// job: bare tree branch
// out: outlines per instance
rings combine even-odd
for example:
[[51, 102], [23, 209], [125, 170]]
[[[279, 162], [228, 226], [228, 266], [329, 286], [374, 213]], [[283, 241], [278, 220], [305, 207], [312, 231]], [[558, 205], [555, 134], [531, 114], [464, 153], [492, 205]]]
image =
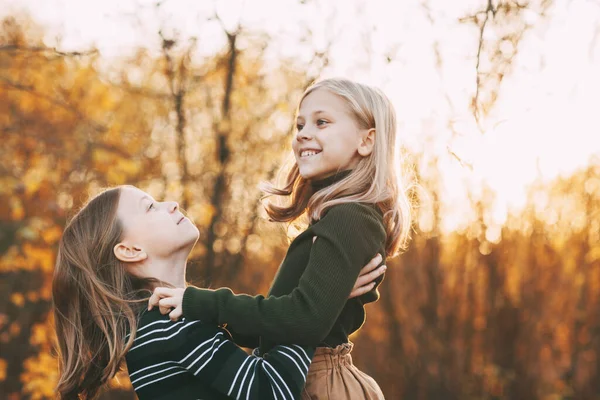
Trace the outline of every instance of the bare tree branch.
[[166, 64], [164, 72], [167, 78], [174, 109], [177, 118], [176, 131], [176, 140], [178, 159], [178, 163], [181, 167], [181, 184], [183, 189], [182, 208], [187, 209], [190, 203], [189, 184], [191, 180], [186, 153], [187, 146], [185, 135], [187, 123], [185, 113], [185, 99], [188, 92], [189, 72], [189, 63], [191, 59], [191, 55], [195, 46], [195, 40], [192, 40], [183, 56], [180, 59], [177, 66], [171, 54], [171, 50], [176, 44], [176, 40], [166, 38], [160, 30], [159, 34], [162, 40], [162, 50], [164, 59]]
[[[547, 11], [553, 3], [553, 0], [533, 0], [523, 3], [510, 0], [503, 0], [497, 1], [487, 0], [485, 8], [472, 15], [460, 18], [458, 22], [475, 24], [478, 28], [478, 45], [476, 54], [475, 69], [476, 79], [475, 92], [471, 100], [471, 108], [478, 127], [483, 132], [481, 121], [483, 117], [495, 103], [497, 98], [499, 85], [509, 70], [513, 60], [518, 53], [519, 45], [527, 31], [534, 27], [524, 19], [524, 12], [534, 12], [541, 16], [545, 16]], [[500, 33], [495, 41], [486, 41], [485, 36], [486, 32], [492, 25], [499, 30], [503, 29], [508, 32]], [[490, 71], [482, 71], [482, 62], [486, 53], [492, 65]], [[512, 47], [512, 52], [505, 55], [501, 47], [507, 41]], [[489, 95], [487, 100], [481, 100], [484, 92]]]
[[86, 117], [82, 112], [72, 105], [62, 100], [40, 92], [32, 85], [25, 85], [15, 82], [8, 78], [0, 76], [0, 83], [4, 83], [3, 87], [10, 89], [26, 92], [34, 96], [45, 100], [52, 104], [57, 106], [73, 114], [83, 121], [90, 125], [95, 130], [99, 132], [105, 132], [109, 129], [101, 124]]
[[476, 72], [476, 91], [473, 100], [473, 108], [475, 115], [476, 120], [479, 121], [479, 116], [478, 109], [477, 105], [479, 101], [479, 97], [481, 84], [481, 75], [480, 71], [481, 53], [483, 47], [484, 41], [484, 35], [485, 31], [490, 15], [495, 16], [496, 12], [492, 4], [492, 0], [488, 0], [488, 3], [483, 21], [481, 22], [479, 35], [478, 48], [476, 58], [476, 64], [475, 68]]
[[215, 230], [217, 223], [221, 220], [223, 211], [221, 205], [226, 189], [226, 167], [230, 154], [230, 150], [227, 142], [227, 138], [231, 128], [231, 117], [230, 115], [234, 76], [237, 70], [237, 59], [239, 51], [236, 46], [239, 30], [232, 34], [225, 30], [228, 40], [227, 73], [225, 80], [225, 91], [221, 108], [221, 121], [216, 127], [217, 137], [216, 160], [218, 168], [218, 174], [214, 181], [211, 202], [215, 211], [208, 226], [206, 246], [207, 252], [205, 265], [206, 269], [205, 277], [209, 285], [214, 278], [217, 267], [216, 262], [216, 253], [213, 246], [217, 238]]
[[131, 94], [153, 99], [165, 100], [169, 100], [172, 98], [171, 94], [158, 91], [148, 88], [144, 87], [130, 86], [123, 84], [114, 82], [110, 82], [111, 86], [116, 87], [114, 88], [120, 89]]
[[59, 56], [64, 57], [68, 57], [89, 56], [98, 54], [98, 50], [94, 49], [87, 51], [77, 51], [67, 52], [61, 51], [55, 48], [50, 47], [38, 46], [29, 46], [25, 47], [13, 44], [7, 45], [0, 45], [0, 51], [7, 52], [19, 52], [52, 53]]

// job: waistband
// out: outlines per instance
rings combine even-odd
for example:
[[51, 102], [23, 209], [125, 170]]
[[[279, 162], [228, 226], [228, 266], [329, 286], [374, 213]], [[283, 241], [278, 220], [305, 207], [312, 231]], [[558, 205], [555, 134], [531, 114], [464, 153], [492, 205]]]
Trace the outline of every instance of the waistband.
[[322, 347], [318, 347], [315, 352], [309, 371], [312, 372], [333, 368], [337, 366], [348, 365], [353, 365], [351, 354], [350, 354], [353, 348], [353, 343], [349, 342], [340, 345], [334, 348]]

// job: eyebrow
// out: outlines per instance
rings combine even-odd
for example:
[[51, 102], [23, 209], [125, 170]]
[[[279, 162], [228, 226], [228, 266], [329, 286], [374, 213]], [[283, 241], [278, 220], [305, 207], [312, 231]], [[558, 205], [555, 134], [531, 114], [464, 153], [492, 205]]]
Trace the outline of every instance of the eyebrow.
[[[311, 114], [314, 116], [320, 114], [324, 114], [328, 112], [322, 110], [318, 110], [316, 111], [315, 111]], [[298, 114], [297, 119], [302, 118], [304, 118], [304, 116], [300, 115], [299, 116]]]

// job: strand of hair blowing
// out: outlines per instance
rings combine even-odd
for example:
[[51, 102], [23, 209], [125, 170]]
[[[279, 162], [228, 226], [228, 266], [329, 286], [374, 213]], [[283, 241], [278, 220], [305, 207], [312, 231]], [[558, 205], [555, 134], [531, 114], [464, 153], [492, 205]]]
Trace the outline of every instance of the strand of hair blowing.
[[[108, 190], [95, 197], [69, 222], [60, 241], [53, 281], [53, 306], [57, 336], [60, 374], [57, 390], [60, 399], [92, 399], [96, 397], [101, 387], [118, 372], [126, 353], [134, 342], [137, 325], [138, 306], [142, 302], [141, 289], [148, 284], [148, 280], [137, 278], [128, 274], [113, 253], [113, 248], [120, 238], [122, 230], [115, 215], [120, 192], [117, 188]], [[133, 333], [126, 341], [125, 337], [129, 331]]]

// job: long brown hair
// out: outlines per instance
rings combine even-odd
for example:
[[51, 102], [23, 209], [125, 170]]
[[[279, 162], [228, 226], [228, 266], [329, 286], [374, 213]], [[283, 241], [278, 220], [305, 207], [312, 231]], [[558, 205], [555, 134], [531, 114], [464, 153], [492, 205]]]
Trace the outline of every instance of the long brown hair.
[[381, 90], [346, 79], [326, 79], [312, 85], [304, 93], [297, 108], [309, 94], [318, 89], [328, 91], [342, 98], [360, 129], [375, 129], [375, 144], [371, 155], [362, 158], [350, 174], [343, 179], [314, 193], [310, 182], [301, 176], [296, 161], [289, 167], [284, 166], [282, 172], [284, 176], [282, 188], [272, 184], [263, 184], [262, 189], [268, 195], [274, 195], [289, 200], [280, 205], [280, 201], [266, 203], [265, 208], [271, 220], [281, 222], [294, 221], [306, 212], [311, 220], [319, 220], [327, 209], [337, 204], [352, 202], [362, 202], [376, 205], [384, 215], [384, 225], [387, 233], [386, 252], [388, 257], [393, 257], [406, 247], [410, 235], [411, 223], [411, 204], [407, 193], [408, 187], [403, 183], [400, 171], [401, 164], [398, 150], [396, 146], [396, 115], [391, 102]]
[[[134, 342], [139, 312], [150, 294], [148, 289], [154, 280], [135, 277], [128, 273], [114, 254], [113, 248], [121, 240], [122, 228], [117, 217], [117, 209], [121, 191], [119, 186], [105, 191], [90, 200], [68, 223], [60, 240], [52, 287], [54, 319], [57, 334], [60, 375], [57, 390], [60, 399], [94, 399], [100, 388], [119, 371], [125, 355]], [[127, 332], [133, 333], [126, 339]]]

